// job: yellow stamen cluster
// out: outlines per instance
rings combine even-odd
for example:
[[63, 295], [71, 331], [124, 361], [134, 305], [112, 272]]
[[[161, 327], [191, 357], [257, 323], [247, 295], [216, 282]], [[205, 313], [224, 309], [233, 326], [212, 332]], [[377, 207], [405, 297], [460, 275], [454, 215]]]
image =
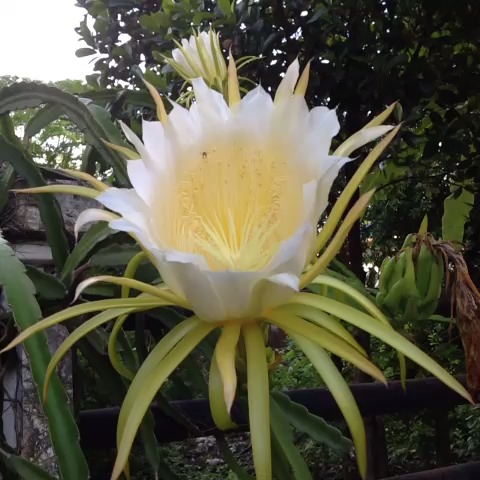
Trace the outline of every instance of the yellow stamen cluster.
[[[210, 268], [214, 270], [255, 271], [263, 268], [278, 250], [280, 243], [290, 237], [296, 230], [301, 219], [287, 214], [288, 211], [301, 211], [302, 185], [294, 169], [288, 164], [285, 154], [272, 147], [260, 145], [254, 141], [246, 140], [220, 144], [214, 142], [197, 154], [197, 158], [187, 160], [194, 166], [181, 173], [174, 189], [169, 193], [166, 208], [164, 196], [159, 196], [158, 211], [163, 213], [155, 220], [158, 235], [171, 248], [204, 256]], [[169, 212], [167, 217], [164, 212]]]

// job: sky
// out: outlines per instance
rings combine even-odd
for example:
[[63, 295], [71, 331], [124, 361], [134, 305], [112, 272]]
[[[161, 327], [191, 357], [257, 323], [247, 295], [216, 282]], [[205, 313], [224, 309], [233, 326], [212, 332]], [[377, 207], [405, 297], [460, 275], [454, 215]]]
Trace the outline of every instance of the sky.
[[85, 75], [92, 73], [92, 67], [88, 62], [94, 57], [80, 58], [75, 57], [75, 51], [79, 48], [86, 46], [74, 30], [83, 18], [85, 10], [75, 6], [75, 0], [24, 0], [4, 1], [0, 0], [0, 75], [15, 75], [21, 77], [27, 77], [33, 80], [53, 81], [67, 79], [84, 79]]

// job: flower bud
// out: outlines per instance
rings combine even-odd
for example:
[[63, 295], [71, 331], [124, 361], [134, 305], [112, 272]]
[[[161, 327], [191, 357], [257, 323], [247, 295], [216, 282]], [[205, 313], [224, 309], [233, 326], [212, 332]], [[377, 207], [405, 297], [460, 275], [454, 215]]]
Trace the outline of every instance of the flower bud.
[[172, 58], [166, 58], [166, 62], [173, 67], [176, 72], [187, 81], [200, 77], [204, 79], [208, 86], [222, 91], [224, 82], [227, 78], [227, 66], [221, 48], [218, 34], [211, 30], [208, 32], [203, 32], [190, 36], [189, 40], [182, 39], [181, 43], [176, 42], [178, 47], [172, 51]]

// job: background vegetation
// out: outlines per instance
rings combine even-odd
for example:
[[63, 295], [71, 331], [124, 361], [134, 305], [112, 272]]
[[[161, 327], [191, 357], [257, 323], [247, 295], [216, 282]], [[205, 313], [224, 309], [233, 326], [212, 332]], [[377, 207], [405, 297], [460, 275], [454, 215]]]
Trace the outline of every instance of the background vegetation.
[[[230, 48], [236, 57], [261, 54], [261, 59], [246, 66], [243, 75], [259, 82], [270, 91], [276, 88], [287, 65], [298, 56], [302, 65], [311, 60], [311, 79], [307, 95], [308, 104], [336, 108], [342, 124], [340, 141], [352, 134], [393, 101], [400, 102], [395, 111], [396, 120], [405, 122], [399, 137], [369, 176], [362, 188], [378, 188], [362, 224], [352, 231], [341, 258], [361, 280], [365, 280], [364, 264], [379, 268], [383, 257], [399, 250], [406, 235], [417, 230], [424, 215], [428, 213], [431, 232], [440, 237], [444, 199], [449, 196], [465, 198], [477, 208], [479, 204], [480, 172], [480, 26], [480, 5], [477, 1], [457, 0], [312, 0], [238, 0], [232, 4], [227, 0], [78, 0], [78, 7], [85, 9], [85, 19], [76, 29], [83, 43], [76, 56], [91, 56], [96, 72], [85, 81], [66, 81], [55, 85], [71, 95], [61, 96], [57, 90], [36, 89], [8, 76], [0, 78], [0, 87], [17, 84], [0, 92], [0, 112], [3, 116], [0, 141], [0, 163], [9, 161], [13, 167], [0, 169], [0, 212], [8, 189], [17, 174], [41, 185], [45, 171], [38, 167], [39, 177], [32, 174], [32, 165], [43, 166], [79, 167], [117, 185], [126, 185], [126, 176], [120, 159], [103, 148], [100, 138], [123, 141], [114, 121], [121, 118], [140, 134], [140, 117], [151, 118], [153, 105], [141, 82], [142, 75], [165, 95], [177, 99], [182, 83], [161, 59], [174, 47], [173, 40], [189, 36], [191, 29], [215, 27], [220, 33], [225, 52]], [[131, 257], [132, 247], [121, 243], [102, 224], [72, 251], [72, 240], [61, 226], [61, 236], [53, 232], [56, 275], [41, 280], [57, 287], [58, 297], [36, 295], [43, 312], [54, 303], [67, 303], [88, 259], [91, 269], [110, 269], [126, 263], [119, 260]], [[393, 416], [385, 420], [390, 475], [433, 467], [434, 416], [428, 414], [412, 418]], [[214, 447], [189, 443], [162, 447], [161, 456], [181, 478], [227, 478], [228, 471]], [[111, 372], [87, 341], [81, 345], [82, 384], [84, 389], [81, 406], [89, 408], [117, 404], [123, 387], [105, 381]], [[450, 331], [448, 321], [420, 325], [424, 335], [415, 337], [420, 345], [454, 373], [465, 372], [461, 345], [457, 330]], [[462, 407], [451, 413], [452, 462], [480, 458], [480, 419], [476, 410]], [[314, 371], [297, 351], [289, 349], [273, 377], [277, 389], [310, 387], [322, 384]], [[317, 478], [341, 478], [337, 467], [341, 457], [300, 434], [297, 439]], [[480, 217], [471, 214], [465, 228], [465, 255], [472, 278], [480, 284]], [[186, 377], [181, 371], [165, 393], [171, 399], [202, 395], [202, 379], [185, 386]], [[372, 348], [376, 360], [393, 378], [397, 375], [394, 354], [373, 343]], [[357, 167], [354, 161], [345, 170], [331, 194], [332, 201]], [[449, 317], [450, 305], [447, 297], [440, 302], [438, 314]], [[110, 458], [89, 457], [90, 464], [101, 470]], [[150, 467], [138, 465], [137, 478], [149, 478]], [[241, 436], [233, 445], [241, 452], [249, 440]], [[44, 215], [47, 228], [59, 221], [52, 213]], [[203, 367], [202, 358], [195, 358], [189, 372]], [[140, 348], [137, 335], [131, 339], [135, 350]], [[369, 280], [371, 288], [376, 286], [376, 273]], [[250, 459], [243, 454], [241, 462], [248, 467]], [[152, 272], [145, 269], [144, 278], [152, 278]], [[111, 396], [111, 388], [118, 388], [117, 396]], [[25, 101], [25, 92], [36, 92]], [[353, 381], [355, 374], [345, 370]], [[9, 140], [9, 151], [2, 139]], [[188, 454], [194, 448], [195, 458]]]

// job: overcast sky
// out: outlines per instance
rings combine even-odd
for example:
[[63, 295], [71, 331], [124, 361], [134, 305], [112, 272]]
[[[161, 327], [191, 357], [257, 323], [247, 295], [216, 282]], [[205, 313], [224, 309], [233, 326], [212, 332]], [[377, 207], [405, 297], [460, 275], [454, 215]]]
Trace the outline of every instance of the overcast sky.
[[92, 68], [88, 63], [91, 57], [83, 58], [76, 58], [75, 50], [86, 45], [78, 41], [79, 37], [74, 30], [83, 18], [85, 10], [74, 6], [76, 0], [22, 0], [4, 1], [0, 0], [0, 75], [13, 75], [40, 80], [84, 79], [85, 75], [92, 73]]

